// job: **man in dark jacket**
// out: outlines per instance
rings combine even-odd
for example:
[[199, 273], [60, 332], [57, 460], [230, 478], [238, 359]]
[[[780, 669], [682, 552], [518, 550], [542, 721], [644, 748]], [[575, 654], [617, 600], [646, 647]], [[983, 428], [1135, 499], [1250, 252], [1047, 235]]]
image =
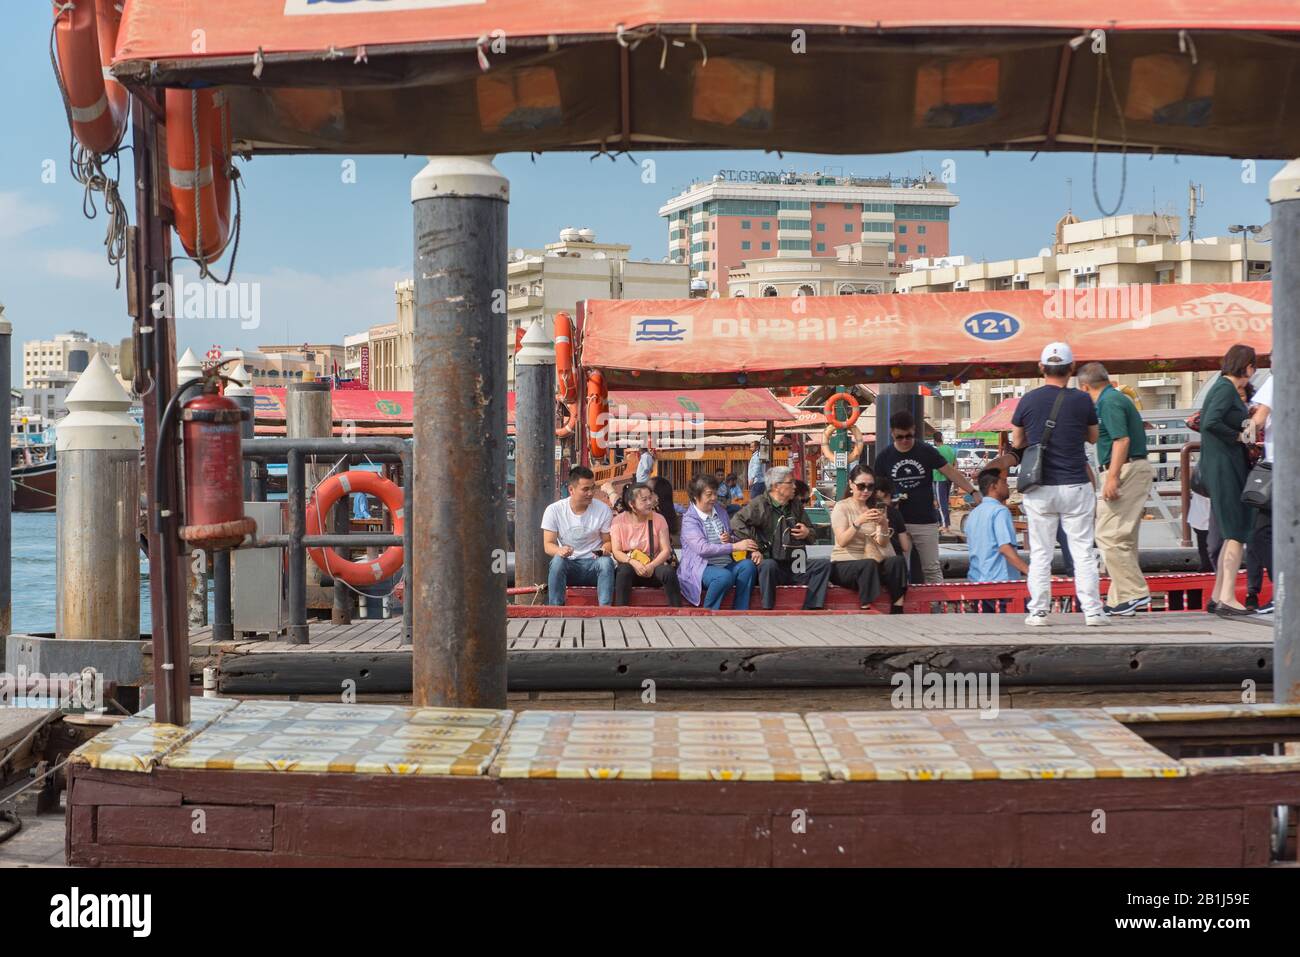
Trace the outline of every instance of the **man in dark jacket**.
[[803, 609], [808, 610], [823, 608], [831, 567], [829, 559], [807, 559], [806, 545], [812, 542], [814, 533], [803, 507], [795, 498], [795, 482], [792, 471], [785, 467], [774, 467], [766, 471], [764, 493], [753, 499], [731, 518], [731, 527], [738, 539], [752, 538], [762, 550], [751, 557], [757, 565], [762, 608], [768, 611], [774, 607], [777, 585], [805, 585], [807, 589]]

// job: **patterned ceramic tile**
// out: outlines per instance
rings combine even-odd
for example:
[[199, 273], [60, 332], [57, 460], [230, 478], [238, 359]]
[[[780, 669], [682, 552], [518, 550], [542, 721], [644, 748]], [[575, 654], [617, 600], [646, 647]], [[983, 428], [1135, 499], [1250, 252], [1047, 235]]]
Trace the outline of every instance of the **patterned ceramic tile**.
[[180, 769], [238, 770], [294, 772], [335, 772], [369, 774], [483, 775], [514, 717], [510, 711], [440, 709], [387, 706], [246, 702], [166, 756], [164, 766]]
[[733, 712], [701, 713], [556, 712], [530, 711], [519, 714], [489, 773], [504, 778], [575, 778], [645, 780], [817, 781], [827, 778], [827, 769], [804, 722], [797, 714]]
[[992, 716], [978, 711], [949, 711], [810, 713], [804, 717], [835, 779], [853, 781], [880, 780], [993, 780], [1138, 777], [1183, 777], [1188, 770], [1100, 711], [1070, 709], [999, 711]]
[[1133, 706], [1108, 707], [1103, 709], [1106, 714], [1121, 722], [1133, 722], [1207, 720], [1232, 718], [1273, 717], [1300, 717], [1300, 705], [1264, 703], [1259, 704], [1217, 704], [1195, 705]]
[[153, 723], [154, 709], [152, 705], [95, 736], [72, 753], [70, 761], [108, 770], [148, 772], [170, 751], [199, 734], [240, 704], [235, 699], [207, 698], [192, 698], [191, 703], [191, 723], [185, 727]]
[[1284, 755], [1262, 755], [1184, 758], [1183, 762], [1193, 776], [1231, 773], [1276, 773], [1300, 771], [1300, 754], [1286, 754]]

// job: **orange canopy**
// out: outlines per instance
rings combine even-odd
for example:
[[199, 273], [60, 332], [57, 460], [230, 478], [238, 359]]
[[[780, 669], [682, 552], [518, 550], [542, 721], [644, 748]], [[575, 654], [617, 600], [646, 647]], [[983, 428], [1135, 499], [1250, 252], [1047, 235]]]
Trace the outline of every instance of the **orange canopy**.
[[984, 416], [965, 430], [967, 432], [1009, 432], [1013, 427], [1011, 420], [1020, 398], [1014, 396], [1002, 400]]
[[[1293, 34], [1300, 30], [1300, 4], [1289, 0], [900, 0], [887, 4], [843, 3], [806, 7], [783, 0], [595, 0], [577, 4], [523, 0], [129, 0], [120, 29], [113, 71], [128, 82], [172, 86], [223, 84], [231, 98], [233, 131], [239, 150], [467, 154], [546, 149], [758, 148], [833, 153], [877, 153], [910, 149], [1040, 149], [1121, 148], [1290, 158], [1300, 153], [1300, 89]], [[870, 122], [845, 121], [869, 102]]]
[[1271, 283], [1141, 285], [1089, 289], [789, 298], [746, 298], [646, 301], [587, 301], [580, 358], [584, 367], [602, 369], [611, 388], [707, 388], [785, 384], [951, 380], [1033, 377], [1044, 345], [1058, 340], [1070, 343], [1077, 361], [1102, 360], [1112, 373], [1216, 369], [1230, 345], [1248, 342], [1262, 355], [1271, 350]]

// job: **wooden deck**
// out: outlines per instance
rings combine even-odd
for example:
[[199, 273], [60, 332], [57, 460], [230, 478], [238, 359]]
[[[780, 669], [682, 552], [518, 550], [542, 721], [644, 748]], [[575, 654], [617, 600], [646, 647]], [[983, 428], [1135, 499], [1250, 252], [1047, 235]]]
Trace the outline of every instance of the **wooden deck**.
[[[1147, 614], [1113, 621], [1108, 628], [1085, 628], [1080, 615], [1059, 615], [1048, 629], [1027, 629], [1019, 615], [942, 614], [913, 616], [740, 614], [703, 617], [619, 616], [512, 619], [506, 623], [511, 691], [637, 688], [648, 678], [664, 688], [749, 687], [842, 687], [887, 685], [893, 674], [916, 666], [947, 671], [996, 673], [1005, 684], [1236, 684], [1250, 678], [1263, 686], [1271, 679], [1272, 631], [1269, 619], [1224, 620], [1198, 612]], [[209, 628], [191, 634], [192, 668], [216, 664], [223, 694], [335, 694], [347, 678], [355, 681], [357, 692], [398, 693], [410, 690], [410, 649], [400, 644], [401, 619], [360, 621], [350, 625], [314, 624], [308, 645], [263, 639], [214, 643]]]

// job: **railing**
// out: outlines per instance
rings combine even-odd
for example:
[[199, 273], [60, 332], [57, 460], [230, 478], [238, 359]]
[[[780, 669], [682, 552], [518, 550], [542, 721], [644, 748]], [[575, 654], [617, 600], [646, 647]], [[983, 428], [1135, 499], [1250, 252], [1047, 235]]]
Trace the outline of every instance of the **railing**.
[[[255, 464], [253, 500], [265, 499], [265, 464], [276, 461], [287, 462], [287, 504], [289, 515], [289, 533], [257, 536], [243, 547], [287, 549], [289, 562], [289, 640], [296, 643], [308, 642], [306, 570], [307, 548], [387, 547], [397, 545], [404, 549], [403, 577], [407, 579], [412, 553], [411, 493], [412, 489], [411, 448], [406, 440], [390, 437], [322, 438], [261, 438], [243, 442], [243, 458]], [[401, 463], [403, 495], [403, 534], [381, 533], [308, 535], [304, 524], [307, 499], [306, 467], [309, 459], [315, 464]], [[219, 625], [230, 628], [231, 617], [229, 563], [222, 574], [216, 568], [214, 638]], [[410, 589], [403, 604], [403, 644], [411, 644]], [[334, 508], [347, 510], [347, 501], [340, 501]]]

